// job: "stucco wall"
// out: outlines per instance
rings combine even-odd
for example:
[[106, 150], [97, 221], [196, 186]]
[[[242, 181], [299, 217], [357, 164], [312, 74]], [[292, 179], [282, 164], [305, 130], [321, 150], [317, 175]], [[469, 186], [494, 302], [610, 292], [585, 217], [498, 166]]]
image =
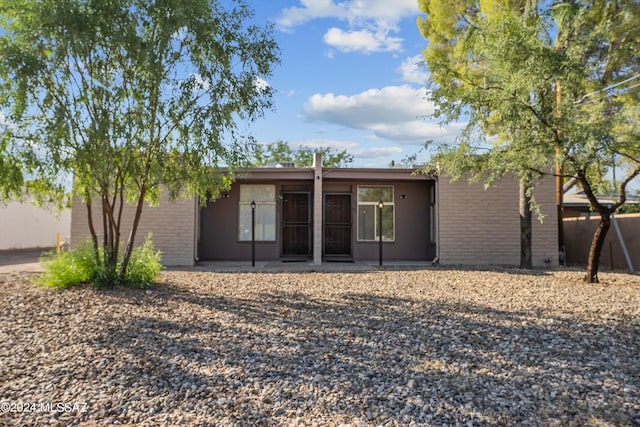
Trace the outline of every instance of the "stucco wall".
[[[520, 222], [518, 206], [518, 182], [516, 178], [507, 177], [485, 191], [483, 183], [470, 184], [464, 179], [454, 182], [446, 177], [441, 177], [438, 182], [439, 195], [438, 202], [439, 257], [441, 264], [520, 265]], [[544, 216], [541, 224], [534, 215], [532, 235], [532, 254], [534, 266], [558, 265], [557, 234], [557, 216], [554, 197], [554, 179], [546, 178], [536, 186], [535, 197]]]
[[[206, 207], [201, 210], [201, 234], [199, 240], [199, 256], [200, 260], [233, 261], [251, 261], [251, 241], [239, 241], [238, 236], [240, 185], [236, 182], [225, 196], [212, 202], [208, 202]], [[255, 248], [256, 260], [261, 261], [279, 260], [280, 254], [281, 226], [276, 226], [276, 241], [257, 241]], [[312, 186], [307, 183], [286, 182], [276, 184], [276, 194], [287, 191], [311, 192]], [[276, 224], [281, 224], [282, 219], [281, 202], [278, 198], [276, 205]], [[248, 181], [242, 183], [255, 184], [266, 184], [263, 182]]]
[[[392, 182], [387, 184], [394, 186], [395, 240], [391, 242], [383, 242], [383, 260], [398, 261], [432, 261], [436, 255], [436, 247], [431, 242], [430, 230], [429, 205], [430, 192], [434, 189], [434, 181], [425, 181], [423, 182]], [[357, 237], [357, 186], [354, 185], [353, 227], [352, 231], [354, 246], [354, 258], [361, 260], [378, 260], [379, 242], [358, 242]], [[370, 182], [360, 183], [360, 185], [380, 185], [380, 183]]]
[[[194, 264], [194, 244], [196, 203], [194, 199], [185, 199], [173, 201], [169, 201], [166, 194], [162, 193], [157, 207], [144, 206], [136, 238], [136, 246], [142, 242], [148, 233], [153, 233], [152, 240], [156, 249], [162, 252], [162, 264], [169, 266], [189, 266]], [[71, 244], [75, 245], [89, 238], [89, 232], [86, 207], [79, 199], [74, 199], [71, 222]], [[121, 241], [125, 244], [131, 228], [135, 211], [134, 206], [126, 205], [123, 214], [123, 220], [124, 228], [121, 233]], [[101, 210], [94, 205], [93, 209], [95, 230], [100, 234], [102, 229]]]
[[37, 207], [29, 203], [10, 202], [5, 205], [0, 205], [0, 250], [35, 248], [44, 248], [55, 247], [57, 240], [57, 233], [60, 233], [62, 242], [68, 241], [70, 237], [71, 210], [65, 210], [58, 214], [43, 208]]
[[[585, 217], [577, 218], [565, 218], [564, 223], [564, 234], [568, 265], [586, 265], [590, 246], [596, 228], [599, 222], [599, 217], [596, 213], [590, 219]], [[634, 270], [640, 270], [640, 214], [623, 214], [615, 216], [628, 253], [631, 259]], [[600, 264], [601, 269], [611, 269], [612, 263], [614, 269], [627, 269], [627, 265], [617, 233], [612, 225], [607, 235], [601, 255]]]
[[[433, 181], [408, 182], [365, 181], [351, 182], [336, 180], [325, 180], [323, 184], [323, 194], [330, 193], [351, 194], [351, 247], [353, 258], [360, 261], [378, 259], [378, 242], [362, 242], [357, 240], [357, 185], [394, 185], [395, 221], [395, 241], [383, 243], [384, 260], [418, 260], [431, 261], [435, 256], [436, 250], [435, 245], [430, 242], [429, 227], [429, 193], [433, 187]], [[238, 241], [238, 219], [239, 185], [235, 183], [226, 197], [207, 204], [201, 213], [200, 260], [250, 260], [251, 252], [251, 243]], [[282, 245], [282, 202], [279, 198], [276, 203], [276, 240], [268, 242], [256, 242], [256, 260], [261, 261], [280, 260]], [[308, 192], [310, 196], [310, 204], [313, 204], [314, 192], [313, 184], [302, 182], [281, 182], [276, 184], [276, 195], [288, 191], [301, 191]], [[319, 204], [311, 220], [321, 214], [323, 205]], [[320, 245], [317, 251], [322, 251], [322, 239]]]

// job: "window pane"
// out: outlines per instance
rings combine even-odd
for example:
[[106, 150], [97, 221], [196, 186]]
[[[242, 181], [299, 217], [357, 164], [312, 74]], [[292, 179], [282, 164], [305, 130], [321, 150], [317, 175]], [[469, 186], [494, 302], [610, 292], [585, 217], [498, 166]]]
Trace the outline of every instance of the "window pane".
[[358, 205], [358, 240], [374, 240], [375, 236], [375, 205]]
[[[265, 205], [257, 205], [255, 215], [255, 237], [256, 241], [273, 241], [276, 237], [275, 212], [275, 205], [271, 204]], [[239, 207], [239, 240], [244, 241], [251, 241], [251, 206], [247, 204], [241, 204]]]
[[240, 202], [248, 202], [255, 201], [256, 203], [261, 202], [275, 202], [275, 185], [240, 185]]
[[239, 205], [239, 240], [251, 240], [251, 209], [250, 205]]
[[358, 202], [373, 202], [377, 203], [381, 200], [384, 202], [393, 202], [393, 186], [386, 186], [384, 187], [358, 187]]
[[256, 209], [256, 240], [275, 240], [276, 236], [275, 223], [275, 205], [259, 205]]
[[[382, 230], [383, 240], [394, 240], [394, 205], [385, 205], [382, 210]], [[376, 228], [376, 238], [379, 239], [379, 230], [380, 229]], [[376, 227], [379, 227], [379, 224], [376, 220]]]

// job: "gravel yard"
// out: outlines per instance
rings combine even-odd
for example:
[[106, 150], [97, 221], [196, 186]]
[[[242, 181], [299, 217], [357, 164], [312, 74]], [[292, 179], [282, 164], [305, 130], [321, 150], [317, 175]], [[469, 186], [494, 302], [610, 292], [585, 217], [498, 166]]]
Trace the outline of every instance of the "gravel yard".
[[597, 425], [640, 425], [640, 275], [602, 273], [600, 285], [582, 284], [582, 272], [570, 271], [476, 271], [439, 268], [433, 269], [347, 273], [225, 273], [177, 271], [163, 273], [161, 282], [147, 291], [130, 289], [97, 290], [87, 287], [62, 291], [44, 290], [30, 284], [31, 274], [0, 273], [0, 425], [365, 425]]

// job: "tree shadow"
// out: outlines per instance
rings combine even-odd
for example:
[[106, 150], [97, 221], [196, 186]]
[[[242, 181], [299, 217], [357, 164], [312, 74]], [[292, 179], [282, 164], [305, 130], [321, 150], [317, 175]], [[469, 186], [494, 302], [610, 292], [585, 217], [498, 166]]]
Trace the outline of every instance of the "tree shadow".
[[[634, 422], [631, 408], [640, 404], [639, 384], [640, 327], [637, 322], [600, 323], [580, 322], [574, 318], [550, 317], [532, 307], [531, 311], [507, 311], [484, 306], [353, 293], [336, 298], [311, 297], [303, 292], [264, 292], [248, 298], [203, 295], [167, 283], [146, 304], [156, 309], [176, 305], [191, 307], [172, 316], [169, 309], [161, 316], [149, 314], [110, 324], [91, 344], [97, 347], [116, 348], [126, 353], [125, 377], [135, 378], [151, 396], [169, 396], [174, 406], [158, 407], [151, 417], [142, 414], [140, 420], [151, 420], [179, 405], [181, 411], [204, 411], [217, 421], [242, 424], [267, 425], [296, 422], [309, 413], [324, 415], [326, 420], [401, 425], [413, 422], [419, 424], [468, 423], [483, 425], [535, 423], [571, 425], [585, 425], [599, 422], [622, 425]], [[128, 384], [116, 384], [125, 393]], [[112, 381], [108, 373], [103, 381]]]
[[[326, 293], [298, 291], [217, 292], [164, 282], [147, 291], [123, 288], [97, 291], [91, 288], [68, 290], [91, 300], [78, 306], [64, 298], [52, 298], [44, 294], [30, 307], [39, 311], [42, 304], [49, 304], [52, 329], [33, 332], [50, 335], [49, 349], [35, 348], [23, 357], [33, 362], [56, 361], [34, 373], [13, 372], [0, 366], [8, 385], [30, 380], [40, 382], [30, 393], [31, 398], [42, 396], [59, 401], [89, 401], [87, 414], [59, 414], [58, 424], [85, 422], [155, 425], [195, 424], [254, 425], [285, 425], [308, 424], [312, 420], [322, 424], [407, 425], [472, 425], [628, 425], [638, 422], [640, 363], [640, 324], [637, 318], [585, 320], [573, 315], [551, 314], [532, 304], [531, 308], [511, 310], [484, 305], [421, 297], [408, 298], [365, 292]], [[57, 335], [71, 322], [79, 322], [87, 329], [84, 337]], [[70, 354], [90, 354], [90, 365], [76, 363]], [[2, 388], [5, 400], [25, 396], [12, 389]], [[94, 315], [77, 312], [81, 309], [101, 311]], [[0, 418], [1, 425], [17, 418]], [[52, 354], [40, 360], [43, 350]]]

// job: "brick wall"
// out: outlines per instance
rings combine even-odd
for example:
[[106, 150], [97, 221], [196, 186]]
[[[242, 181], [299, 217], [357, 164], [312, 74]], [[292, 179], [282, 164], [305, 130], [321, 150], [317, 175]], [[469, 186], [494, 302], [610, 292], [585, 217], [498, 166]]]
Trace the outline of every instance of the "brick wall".
[[[153, 233], [152, 240], [156, 249], [162, 252], [162, 263], [167, 266], [190, 266], [194, 264], [195, 215], [197, 207], [194, 199], [183, 199], [169, 202], [166, 192], [162, 192], [158, 206], [152, 207], [144, 206], [135, 242], [136, 246], [142, 242], [148, 233]], [[74, 199], [71, 220], [71, 242], [72, 246], [89, 238], [89, 232], [86, 207], [78, 198]], [[126, 205], [123, 214], [123, 229], [121, 233], [121, 241], [125, 244], [131, 229], [135, 207], [131, 205]], [[97, 232], [101, 234], [102, 227], [101, 210], [95, 205], [93, 209], [94, 223]]]
[[[483, 183], [470, 184], [464, 179], [454, 182], [446, 177], [441, 177], [438, 182], [438, 206], [439, 257], [441, 264], [511, 265], [520, 265], [520, 223], [518, 205], [518, 182], [516, 178], [505, 178], [485, 191]], [[542, 225], [534, 215], [532, 235], [532, 255], [534, 265], [541, 266], [546, 265], [545, 260], [550, 260], [549, 265], [558, 265], [556, 212], [554, 194], [554, 182], [552, 178], [546, 178], [536, 186], [535, 197], [544, 216]]]

